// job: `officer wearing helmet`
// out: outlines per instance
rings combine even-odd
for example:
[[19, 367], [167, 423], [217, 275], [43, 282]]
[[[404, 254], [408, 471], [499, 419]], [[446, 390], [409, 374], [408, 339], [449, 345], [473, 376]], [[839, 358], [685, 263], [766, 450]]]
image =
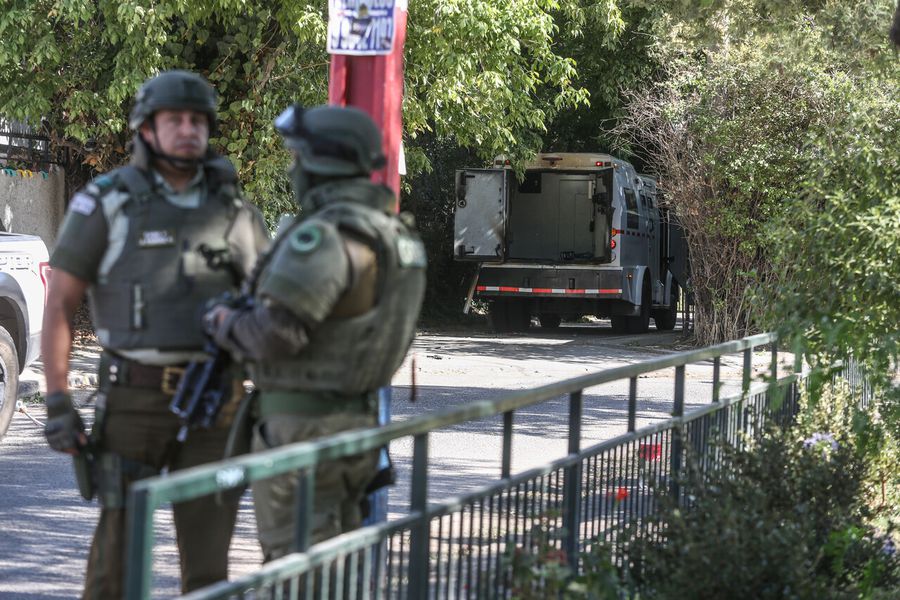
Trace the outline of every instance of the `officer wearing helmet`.
[[[167, 71], [146, 81], [138, 91], [129, 124], [134, 133], [134, 149], [130, 164], [95, 179], [72, 197], [51, 261], [52, 271], [42, 333], [43, 355], [46, 373], [48, 418], [45, 433], [51, 448], [76, 456], [76, 472], [90, 460], [92, 469], [80, 472], [79, 487], [86, 500], [97, 494], [102, 512], [90, 550], [83, 598], [123, 598], [126, 520], [125, 501], [129, 485], [135, 480], [220, 459], [227, 439], [227, 422], [214, 429], [192, 432], [183, 443], [176, 439], [180, 421], [167, 408], [188, 361], [205, 359], [202, 317], [209, 299], [235, 289], [270, 243], [260, 213], [242, 199], [231, 162], [208, 149], [209, 134], [216, 129], [216, 94], [201, 76], [183, 71]], [[227, 557], [239, 496], [234, 493], [219, 505], [214, 498], [203, 498], [175, 505], [173, 511], [182, 568], [182, 588], [184, 592], [227, 578]], [[89, 436], [66, 388], [72, 336], [71, 319], [87, 292], [94, 327], [102, 349], [95, 421]], [[227, 257], [228, 269], [216, 269], [207, 256]]]
[[[394, 214], [395, 198], [389, 188], [370, 182], [370, 172], [384, 165], [380, 131], [363, 111], [324, 105], [308, 110], [293, 105], [274, 122], [295, 158], [290, 174], [301, 213], [289, 226], [283, 228], [251, 284], [256, 301], [253, 307], [237, 310], [218, 305], [207, 316], [207, 328], [217, 342], [246, 364], [260, 395], [252, 448], [258, 451], [351, 429], [377, 425], [376, 389], [389, 384], [412, 342], [424, 292], [426, 259], [422, 242], [410, 223]], [[376, 473], [377, 450], [317, 465], [311, 538], [314, 543], [360, 526], [360, 504], [366, 487]], [[259, 537], [266, 561], [292, 552], [297, 474], [288, 474], [252, 484]]]

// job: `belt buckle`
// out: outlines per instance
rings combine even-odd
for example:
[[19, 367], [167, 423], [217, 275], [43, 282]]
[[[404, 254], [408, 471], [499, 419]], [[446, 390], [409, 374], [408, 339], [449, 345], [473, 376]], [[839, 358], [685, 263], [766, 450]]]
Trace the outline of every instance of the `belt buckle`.
[[164, 394], [174, 396], [176, 393], [181, 380], [186, 370], [185, 367], [173, 366], [164, 366], [161, 379], [161, 389]]

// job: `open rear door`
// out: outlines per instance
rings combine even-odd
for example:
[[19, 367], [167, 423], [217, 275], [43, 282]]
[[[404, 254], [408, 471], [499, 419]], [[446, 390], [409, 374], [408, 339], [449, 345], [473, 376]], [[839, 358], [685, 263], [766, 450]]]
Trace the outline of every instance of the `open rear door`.
[[469, 169], [456, 172], [456, 196], [454, 248], [454, 256], [456, 260], [472, 260], [482, 262], [501, 262], [505, 259], [506, 249], [506, 228], [508, 211], [509, 177], [511, 171], [504, 169]]

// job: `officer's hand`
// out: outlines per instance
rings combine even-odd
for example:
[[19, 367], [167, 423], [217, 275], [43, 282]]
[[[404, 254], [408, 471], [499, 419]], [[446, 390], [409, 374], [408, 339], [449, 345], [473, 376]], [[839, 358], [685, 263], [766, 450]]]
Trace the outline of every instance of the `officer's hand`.
[[210, 309], [203, 317], [203, 325], [205, 332], [209, 335], [214, 337], [222, 323], [223, 323], [233, 310], [222, 304], [218, 304]]
[[64, 452], [75, 455], [87, 444], [84, 425], [80, 416], [74, 407], [70, 395], [65, 392], [53, 392], [46, 397], [47, 419], [45, 426], [45, 436], [51, 448], [57, 451]]

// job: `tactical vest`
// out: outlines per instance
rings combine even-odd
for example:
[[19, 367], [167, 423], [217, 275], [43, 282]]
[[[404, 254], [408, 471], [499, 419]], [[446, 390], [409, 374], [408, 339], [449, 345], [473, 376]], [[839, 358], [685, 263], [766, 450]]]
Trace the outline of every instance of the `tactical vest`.
[[[375, 306], [363, 315], [340, 319], [329, 317], [310, 332], [310, 342], [299, 354], [282, 359], [250, 365], [253, 380], [261, 391], [329, 391], [350, 394], [364, 393], [389, 384], [394, 373], [401, 364], [412, 341], [425, 290], [425, 249], [417, 234], [397, 217], [357, 203], [332, 201], [316, 217], [335, 224], [342, 233], [347, 232], [373, 244], [378, 258], [378, 287]], [[299, 224], [285, 232], [285, 239]], [[297, 285], [301, 287], [304, 283], [298, 276]]]
[[227, 269], [211, 269], [199, 249], [205, 246], [212, 250], [228, 250], [227, 237], [241, 206], [234, 170], [217, 159], [204, 164], [208, 195], [197, 208], [180, 208], [167, 201], [160, 190], [148, 180], [149, 175], [130, 165], [111, 172], [117, 189], [127, 192], [130, 197], [121, 208], [128, 219], [128, 231], [122, 252], [105, 277], [88, 291], [94, 325], [97, 330], [106, 330], [103, 345], [108, 351], [153, 348], [163, 351], [202, 350], [205, 340], [201, 320], [208, 300], [236, 288], [237, 284]]

